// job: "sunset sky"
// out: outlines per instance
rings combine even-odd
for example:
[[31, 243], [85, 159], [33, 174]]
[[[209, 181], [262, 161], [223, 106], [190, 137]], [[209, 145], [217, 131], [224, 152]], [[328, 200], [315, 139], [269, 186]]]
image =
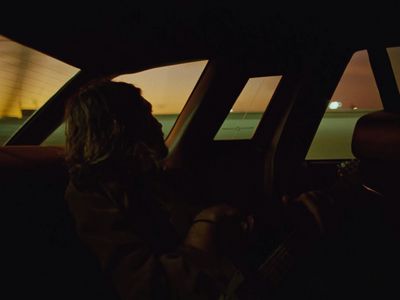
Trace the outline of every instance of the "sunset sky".
[[[67, 81], [80, 70], [36, 51], [20, 45], [0, 35], [0, 117], [21, 117], [21, 109], [37, 109], [41, 106]], [[113, 80], [130, 82], [141, 88], [144, 96], [153, 104], [153, 114], [175, 114], [179, 113], [193, 89], [207, 62], [207, 60], [165, 67], [148, 70], [134, 74], [122, 75]], [[352, 58], [331, 100], [342, 102], [342, 109], [350, 109], [356, 107], [360, 109], [377, 109], [381, 107], [379, 94], [374, 80], [366, 51], [358, 51]], [[280, 76], [254, 78], [249, 80], [233, 109], [234, 112], [255, 112], [264, 110], [280, 79]], [[392, 61], [398, 84], [400, 81], [400, 48], [393, 48], [388, 51]]]
[[361, 109], [378, 109], [382, 108], [381, 100], [369, 61], [368, 54], [366, 50], [355, 52], [345, 70], [339, 83], [331, 99], [333, 101], [338, 101], [342, 103], [342, 109], [351, 109], [354, 107]]

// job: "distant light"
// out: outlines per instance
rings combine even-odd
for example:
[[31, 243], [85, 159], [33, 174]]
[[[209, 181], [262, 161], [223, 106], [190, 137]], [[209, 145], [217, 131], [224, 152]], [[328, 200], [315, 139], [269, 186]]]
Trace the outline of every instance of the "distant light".
[[341, 107], [342, 107], [342, 102], [338, 101], [333, 101], [331, 102], [330, 102], [328, 107], [330, 108], [328, 109], [337, 109]]
[[359, 108], [355, 106], [354, 105], [353, 110], [357, 110]]
[[235, 110], [231, 109], [230, 112], [233, 112]]

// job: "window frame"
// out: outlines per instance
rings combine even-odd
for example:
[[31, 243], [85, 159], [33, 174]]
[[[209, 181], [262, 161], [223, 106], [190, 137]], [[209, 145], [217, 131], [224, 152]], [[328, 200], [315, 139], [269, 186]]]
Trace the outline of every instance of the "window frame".
[[[368, 113], [370, 111], [367, 109], [363, 109], [355, 110], [354, 112], [350, 111], [345, 112], [335, 111], [328, 111], [328, 107], [332, 97], [340, 84], [345, 73], [355, 54], [361, 51], [366, 51], [368, 57], [370, 68], [371, 75], [372, 75], [376, 85], [382, 107], [384, 110], [384, 104], [380, 87], [376, 78], [377, 75], [374, 69], [371, 61], [369, 49], [365, 48], [366, 49], [356, 49], [351, 53], [350, 58], [348, 62], [343, 70], [342, 74], [335, 87], [326, 104], [324, 112], [321, 118], [305, 157], [305, 161], [339, 161], [355, 159], [351, 152], [349, 157], [344, 157], [344, 153], [348, 153], [345, 149], [341, 148], [341, 151], [338, 152], [336, 157], [314, 157], [310, 158], [308, 157], [313, 145], [316, 138], [322, 122], [327, 115], [328, 114], [344, 113], [349, 114], [348, 118], [351, 119], [351, 114], [358, 115], [364, 110], [364, 113]], [[351, 137], [353, 133], [350, 129], [345, 132], [348, 138], [350, 135], [350, 144], [347, 144], [351, 151]], [[343, 144], [343, 140], [339, 141]], [[344, 134], [342, 137], [345, 138]], [[330, 153], [326, 153], [329, 155]]]
[[375, 79], [384, 109], [388, 111], [400, 111], [400, 95], [399, 91], [391, 64], [389, 56], [387, 52], [387, 47], [376, 47], [367, 49], [370, 58], [370, 62], [372, 70], [374, 74]]

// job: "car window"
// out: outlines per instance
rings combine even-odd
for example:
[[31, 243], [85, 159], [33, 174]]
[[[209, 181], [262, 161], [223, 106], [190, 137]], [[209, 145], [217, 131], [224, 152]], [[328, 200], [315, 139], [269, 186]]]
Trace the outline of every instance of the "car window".
[[254, 133], [257, 128], [262, 116], [270, 101], [282, 76], [266, 76], [264, 77], [259, 77], [249, 78], [246, 84], [217, 133], [214, 138], [214, 140], [230, 140], [249, 139], [253, 137]]
[[387, 48], [387, 50], [391, 63], [392, 68], [396, 81], [399, 92], [400, 90], [400, 47], [390, 47], [392, 48]]
[[372, 111], [383, 109], [381, 100], [369, 60], [368, 54], [366, 50], [362, 50], [355, 53], [348, 64], [329, 103], [307, 155], [305, 159], [352, 159], [354, 157], [351, 151], [351, 141], [354, 128], [357, 121], [361, 116]]
[[[130, 74], [124, 74], [114, 78], [113, 81], [126, 82], [133, 84], [141, 89], [143, 97], [147, 99], [152, 105], [154, 115], [162, 125], [164, 136], [166, 138], [171, 130], [198, 80], [207, 63], [207, 60], [178, 64], [151, 69], [136, 73]], [[65, 145], [64, 123], [59, 128], [52, 133], [41, 145]]]
[[49, 56], [15, 42], [3, 36], [0, 36], [0, 143], [4, 144], [32, 114], [36, 111], [70, 79], [80, 70], [64, 63]]

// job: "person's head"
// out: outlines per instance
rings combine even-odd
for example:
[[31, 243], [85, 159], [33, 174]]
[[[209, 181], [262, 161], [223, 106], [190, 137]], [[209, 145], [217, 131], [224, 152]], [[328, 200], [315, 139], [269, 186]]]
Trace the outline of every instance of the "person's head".
[[150, 161], [157, 162], [166, 156], [168, 151], [165, 145], [160, 123], [153, 117], [151, 104], [142, 97], [140, 89], [131, 84], [120, 82], [115, 82], [107, 80], [93, 84], [83, 89], [67, 103], [65, 119], [66, 127], [66, 158], [69, 166], [91, 166], [104, 163], [108, 161], [119, 162], [128, 166], [135, 165], [139, 160], [141, 165]]

